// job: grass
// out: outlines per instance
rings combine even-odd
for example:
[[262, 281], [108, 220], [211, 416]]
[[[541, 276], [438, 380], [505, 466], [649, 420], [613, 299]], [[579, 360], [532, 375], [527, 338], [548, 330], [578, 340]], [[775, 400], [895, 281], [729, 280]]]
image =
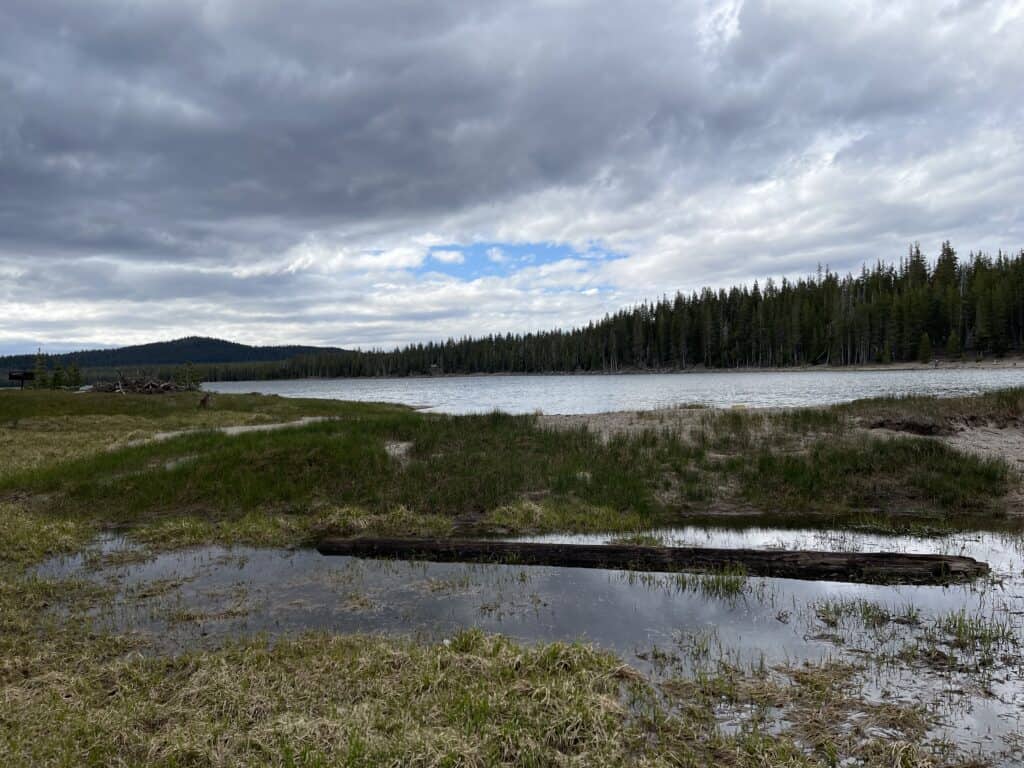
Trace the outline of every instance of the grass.
[[[531, 416], [440, 417], [389, 406], [218, 395], [210, 412], [197, 410], [194, 395], [155, 397], [26, 392], [0, 394], [0, 521], [0, 765], [542, 766], [607, 765], [798, 768], [853, 764], [876, 768], [971, 764], [968, 758], [928, 740], [929, 719], [921, 707], [866, 700], [858, 691], [859, 670], [847, 664], [745, 669], [714, 661], [708, 642], [690, 651], [703, 666], [693, 675], [660, 685], [641, 677], [614, 655], [577, 643], [522, 644], [468, 630], [437, 644], [394, 638], [308, 634], [273, 641], [255, 636], [208, 650], [159, 656], [140, 639], [103, 634], [89, 620], [91, 608], [117, 609], [106, 586], [35, 579], [29, 567], [50, 555], [79, 551], [103, 529], [127, 529], [144, 551], [217, 542], [281, 546], [305, 543], [325, 534], [449, 535], [467, 530], [616, 532], [640, 545], [653, 527], [741, 503], [779, 512], [790, 522], [923, 520], [937, 526], [990, 522], [1012, 478], [1003, 465], [971, 459], [924, 439], [863, 439], [849, 426], [857, 408], [768, 414], [702, 412], [695, 437], [655, 429], [605, 440], [585, 430], [546, 431]], [[990, 659], [1013, 641], [998, 620], [963, 612], [940, 617], [920, 628], [931, 644]], [[820, 621], [911, 628], [921, 621], [915, 611], [856, 601], [818, 605]], [[289, 421], [305, 416], [330, 416], [335, 420], [288, 430], [230, 437], [206, 430], [147, 445], [126, 445], [161, 431]], [[751, 590], [744, 572], [669, 575], [676, 587], [727, 600]], [[979, 418], [1008, 418], [1019, 411], [1019, 394], [980, 398]], [[883, 407], [958, 418], [971, 406], [887, 401]], [[400, 461], [388, 454], [388, 443], [410, 444]], [[181, 605], [177, 621], [209, 619]], [[364, 596], [355, 596], [351, 610], [376, 609]], [[734, 727], [720, 727], [724, 711]]]
[[[821, 599], [811, 606], [814, 618], [830, 630], [843, 630], [844, 634], [833, 634], [832, 638], [842, 644], [852, 639], [870, 645], [865, 651], [876, 663], [885, 664], [899, 662], [924, 665], [947, 671], [953, 670], [970, 673], [983, 673], [997, 664], [997, 654], [1004, 654], [1006, 664], [1012, 666], [1020, 663], [1020, 659], [1012, 654], [1022, 642], [1011, 619], [995, 610], [987, 613], [980, 610], [972, 612], [962, 608], [928, 618], [922, 617], [920, 610], [911, 603], [891, 608], [873, 601], [857, 598]], [[861, 633], [866, 629], [875, 643]]]
[[[228, 521], [239, 524], [242, 540], [265, 537], [252, 524], [260, 516], [272, 530], [313, 530], [336, 525], [342, 530], [393, 532], [395, 519], [429, 521], [432, 532], [444, 531], [457, 518], [519, 528], [535, 517], [538, 530], [572, 520], [617, 528], [642, 522], [649, 528], [660, 519], [650, 485], [657, 468], [657, 457], [637, 444], [600, 445], [586, 432], [559, 433], [536, 429], [532, 417], [490, 416], [455, 418], [425, 418], [412, 413], [324, 422], [299, 428], [231, 437], [211, 432], [184, 435], [167, 441], [94, 454], [80, 459], [14, 473], [0, 480], [0, 491], [46, 498], [48, 506], [68, 515], [171, 532], [182, 527], [209, 532]], [[413, 444], [401, 466], [389, 457], [384, 444], [393, 439]], [[541, 502], [527, 507], [523, 500], [534, 494]], [[345, 508], [362, 510], [361, 516], [337, 512]]]
[[185, 393], [157, 396], [135, 395], [105, 395], [29, 390], [0, 393], [0, 445], [15, 447], [5, 451], [0, 466], [0, 476], [92, 455], [148, 438], [159, 432], [285, 422], [308, 416], [359, 417], [398, 413], [406, 409], [396, 406], [304, 400], [258, 395], [214, 395], [212, 409], [199, 410], [199, 393]]
[[[843, 662], [743, 669], [721, 661], [711, 660], [706, 670], [684, 678], [671, 679], [664, 687], [668, 698], [677, 709], [691, 737], [687, 740], [710, 744], [716, 741], [715, 718], [709, 716], [710, 711], [727, 712], [743, 724], [729, 746], [742, 754], [741, 765], [784, 766], [830, 766], [847, 765], [908, 768], [942, 765], [947, 766], [985, 765], [939, 741], [929, 741], [927, 734], [932, 722], [924, 707], [866, 700], [859, 694], [861, 669]], [[700, 765], [704, 756], [695, 750], [682, 752], [682, 765]], [[729, 752], [718, 751], [705, 764], [729, 764]], [[775, 738], [765, 737], [773, 722], [785, 722]]]
[[1017, 387], [969, 396], [936, 398], [928, 396], [906, 396], [863, 399], [834, 408], [836, 413], [849, 416], [865, 422], [892, 422], [898, 425], [904, 424], [917, 431], [942, 430], [952, 425], [988, 425], [1002, 427], [1021, 424], [1024, 419], [1024, 387]]
[[969, 614], [965, 608], [938, 617], [934, 625], [935, 631], [953, 648], [989, 656], [994, 651], [1016, 643], [1016, 636], [1009, 621], [979, 614], [975, 615]]
[[664, 537], [660, 535], [648, 532], [639, 532], [610, 538], [607, 543], [611, 545], [626, 545], [635, 546], [658, 547], [667, 546]]
[[813, 606], [815, 615], [825, 626], [835, 629], [846, 619], [857, 618], [863, 626], [869, 629], [877, 629], [893, 624], [908, 626], [917, 626], [921, 623], [920, 610], [912, 604], [905, 604], [899, 607], [890, 608], [876, 602], [858, 598], [850, 599], [823, 599]]
[[683, 572], [667, 574], [638, 571], [623, 572], [621, 576], [627, 584], [641, 584], [652, 589], [664, 589], [681, 593], [689, 592], [699, 594], [709, 599], [733, 600], [747, 593], [749, 585], [747, 571], [739, 565], [705, 572]]
[[[721, 766], [740, 768], [818, 768], [852, 760], [865, 767], [928, 766], [940, 748], [926, 739], [927, 718], [917, 706], [871, 703], [857, 696], [853, 668], [838, 664], [744, 671], [726, 666], [660, 686], [646, 680], [609, 653], [579, 643], [546, 643], [528, 647], [471, 629], [434, 644], [376, 637], [309, 634], [268, 643], [256, 637], [213, 650], [169, 656], [140, 655], [131, 641], [94, 634], [74, 613], [59, 628], [47, 627], [39, 609], [65, 595], [82, 602], [84, 596], [70, 586], [25, 581], [1, 591], [0, 762], [5, 765], [429, 766], [560, 765]], [[741, 713], [742, 728], [725, 730], [718, 725], [724, 706]], [[891, 762], [895, 746], [910, 761]], [[778, 712], [784, 727], [771, 725], [770, 711]]]
[[[34, 512], [86, 526], [130, 526], [137, 539], [174, 546], [210, 541], [302, 545], [325, 533], [439, 535], [476, 530], [518, 532], [574, 531], [634, 534], [717, 510], [744, 506], [795, 519], [862, 520], [866, 517], [901, 518], [938, 526], [997, 517], [1013, 478], [1004, 464], [961, 454], [937, 441], [915, 438], [877, 439], [844, 430], [840, 409], [764, 413], [701, 411], [701, 428], [692, 439], [669, 431], [644, 431], [602, 439], [585, 429], [542, 429], [535, 417], [498, 414], [452, 417], [420, 414], [400, 407], [241, 395], [218, 395], [210, 412], [195, 408], [195, 393], [160, 397], [27, 392], [0, 397], [0, 421], [9, 445], [0, 474], [0, 499], [15, 500]], [[215, 426], [291, 421], [304, 416], [329, 416], [332, 420], [279, 431], [228, 436], [207, 429]], [[178, 429], [206, 429], [157, 443], [126, 445], [126, 440]], [[983, 412], [1013, 397], [986, 396]], [[408, 446], [399, 459], [389, 454], [388, 445]]]
[[914, 438], [878, 439], [860, 436], [844, 440], [815, 442], [804, 454], [782, 454], [761, 450], [747, 469], [741, 473], [742, 493], [750, 502], [766, 507], [784, 507], [808, 510], [830, 509], [840, 512], [883, 509], [889, 512], [916, 513], [921, 516], [982, 515], [992, 512], [996, 501], [1008, 491], [1011, 477], [1005, 463], [961, 453], [939, 442]]

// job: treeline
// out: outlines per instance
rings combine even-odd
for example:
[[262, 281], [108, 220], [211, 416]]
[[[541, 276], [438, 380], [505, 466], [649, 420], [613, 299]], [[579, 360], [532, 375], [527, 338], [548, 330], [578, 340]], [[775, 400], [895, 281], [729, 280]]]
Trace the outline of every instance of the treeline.
[[466, 373], [604, 372], [706, 368], [778, 367], [826, 364], [836, 366], [982, 356], [1024, 351], [1024, 253], [988, 255], [974, 252], [962, 260], [947, 241], [932, 264], [915, 244], [897, 264], [865, 265], [859, 273], [842, 276], [825, 268], [797, 281], [782, 280], [674, 296], [628, 308], [578, 329], [537, 333], [496, 335], [411, 345], [390, 351], [365, 351], [302, 347], [258, 348], [198, 337], [138, 347], [56, 356], [28, 357], [16, 361], [52, 384], [54, 377], [64, 385], [143, 372], [165, 379], [246, 380], [274, 378], [396, 376]]
[[915, 244], [898, 264], [865, 265], [859, 274], [840, 275], [827, 269], [797, 281], [788, 280], [683, 294], [630, 308], [576, 330], [490, 336], [411, 345], [392, 351], [351, 351], [297, 356], [283, 363], [221, 367], [203, 372], [212, 379], [422, 375], [427, 374], [518, 372], [612, 372], [628, 370], [666, 370], [695, 368], [781, 367], [826, 364], [834, 366], [895, 362], [1001, 354], [1024, 350], [1024, 250], [1015, 255], [972, 253], [962, 260], [947, 241], [932, 264]]

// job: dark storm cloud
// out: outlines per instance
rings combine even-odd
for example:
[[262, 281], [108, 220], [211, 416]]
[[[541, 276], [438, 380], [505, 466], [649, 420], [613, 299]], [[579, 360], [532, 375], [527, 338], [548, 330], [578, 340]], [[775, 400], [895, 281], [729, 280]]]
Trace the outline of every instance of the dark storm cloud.
[[[403, 272], [416, 257], [390, 258], [391, 249], [479, 240], [603, 242], [631, 257], [567, 288], [611, 282], [621, 291], [574, 304], [565, 321], [603, 312], [612, 300], [727, 278], [811, 268], [823, 256], [839, 266], [898, 253], [874, 252], [917, 237], [968, 237], [961, 247], [1021, 244], [1021, 206], [998, 193], [1007, 179], [1021, 178], [1022, 63], [1013, 43], [1023, 31], [1019, 2], [873, 3], [662, 2], [619, 4], [568, 0], [530, 3], [430, 2], [48, 2], [8, 0], [0, 8], [0, 277], [3, 302], [64, 301], [65, 338], [98, 337], [80, 309], [122, 301], [193, 302], [209, 326], [237, 333], [265, 307], [344, 301], [352, 317], [383, 311], [393, 341], [422, 336], [421, 317], [449, 317], [456, 332], [466, 291], [500, 318], [546, 285], [446, 284], [429, 308], [411, 301], [429, 293]], [[324, 325], [288, 326], [305, 340], [374, 344], [382, 335], [333, 333]], [[28, 320], [0, 328], [0, 337], [37, 338]], [[409, 291], [411, 300], [398, 306], [382, 300], [388, 290]], [[140, 333], [186, 326], [155, 320]], [[391, 271], [385, 288], [374, 275]]]

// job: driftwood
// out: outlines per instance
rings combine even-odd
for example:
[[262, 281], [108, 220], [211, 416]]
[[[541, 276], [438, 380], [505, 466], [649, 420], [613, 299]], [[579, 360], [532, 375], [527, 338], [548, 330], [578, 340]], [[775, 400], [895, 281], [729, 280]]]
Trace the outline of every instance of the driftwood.
[[988, 565], [969, 557], [927, 554], [826, 552], [621, 545], [534, 543], [465, 539], [329, 538], [317, 545], [320, 554], [451, 562], [496, 563], [661, 572], [690, 571], [714, 571], [729, 568], [741, 568], [751, 575], [811, 580], [895, 584], [940, 584], [970, 580], [988, 573]]
[[114, 392], [124, 394], [163, 394], [188, 391], [188, 388], [172, 381], [164, 381], [146, 378], [127, 378], [119, 375], [118, 380], [114, 382], [101, 382], [93, 385], [93, 391], [100, 392]]

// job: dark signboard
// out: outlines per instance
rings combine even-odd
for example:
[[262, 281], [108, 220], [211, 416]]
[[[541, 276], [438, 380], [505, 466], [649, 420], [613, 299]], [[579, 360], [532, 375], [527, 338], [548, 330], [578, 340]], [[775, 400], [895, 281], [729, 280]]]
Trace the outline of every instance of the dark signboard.
[[23, 389], [25, 381], [34, 381], [36, 375], [31, 371], [9, 371], [8, 377], [10, 381], [20, 381]]

